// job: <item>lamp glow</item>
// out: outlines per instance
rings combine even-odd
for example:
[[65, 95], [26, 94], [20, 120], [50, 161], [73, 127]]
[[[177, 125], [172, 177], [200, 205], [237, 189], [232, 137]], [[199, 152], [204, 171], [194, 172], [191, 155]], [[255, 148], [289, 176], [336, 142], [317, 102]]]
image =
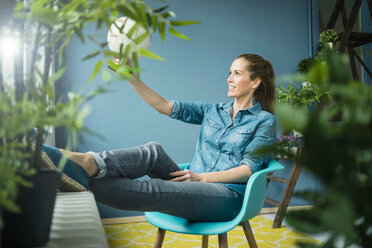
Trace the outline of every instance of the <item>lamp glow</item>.
[[9, 36], [6, 37], [4, 37], [0, 40], [1, 48], [1, 54], [3, 63], [9, 63], [9, 62], [14, 60], [14, 58], [18, 53], [19, 42], [16, 38]]

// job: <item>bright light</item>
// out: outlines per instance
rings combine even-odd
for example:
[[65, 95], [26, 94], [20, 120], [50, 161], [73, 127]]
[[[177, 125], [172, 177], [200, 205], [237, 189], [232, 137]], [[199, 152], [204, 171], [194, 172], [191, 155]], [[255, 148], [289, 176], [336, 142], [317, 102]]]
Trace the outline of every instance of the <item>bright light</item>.
[[3, 74], [3, 78], [5, 82], [9, 85], [12, 85], [14, 82], [14, 67], [15, 57], [18, 56], [19, 52], [19, 40], [10, 34], [10, 32], [2, 32], [0, 36], [0, 48], [2, 67], [0, 70], [2, 70]]
[[8, 62], [6, 61], [13, 60], [16, 55], [18, 54], [19, 44], [19, 43], [18, 39], [15, 38], [7, 35], [0, 40], [1, 44], [1, 52], [3, 64]]

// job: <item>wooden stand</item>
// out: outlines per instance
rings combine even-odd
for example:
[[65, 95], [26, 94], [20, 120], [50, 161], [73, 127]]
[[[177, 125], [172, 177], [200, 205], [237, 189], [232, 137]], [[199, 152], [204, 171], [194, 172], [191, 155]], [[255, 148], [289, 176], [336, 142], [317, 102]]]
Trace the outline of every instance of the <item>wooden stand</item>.
[[[356, 52], [355, 52], [354, 48], [367, 44], [372, 42], [372, 33], [352, 32], [352, 30], [356, 22], [363, 0], [355, 0], [349, 16], [347, 16], [346, 9], [344, 4], [345, 0], [338, 0], [336, 3], [330, 18], [327, 25], [325, 29], [333, 29], [340, 14], [341, 14], [343, 23], [344, 30], [345, 31], [339, 34], [339, 40], [340, 42], [337, 50], [341, 53], [344, 53], [347, 47], [349, 57], [352, 74], [355, 80], [359, 80], [355, 60], [357, 60], [362, 66], [370, 77], [372, 77], [372, 73], [371, 71]], [[372, 19], [372, 0], [365, 0], [367, 1], [371, 19]]]
[[[302, 169], [302, 165], [301, 163], [296, 161], [294, 165], [290, 176], [289, 179], [278, 177], [271, 175], [268, 176], [268, 180], [267, 185], [268, 187], [269, 182], [272, 180], [287, 184], [286, 189], [285, 187], [285, 192], [283, 193], [281, 201], [279, 202], [268, 197], [266, 197], [265, 202], [265, 203], [273, 206], [277, 206], [278, 208], [273, 224], [272, 228], [280, 228], [285, 214], [292, 196], [299, 177], [300, 173]], [[302, 147], [301, 145], [299, 152], [299, 155], [302, 151]], [[285, 158], [277, 158], [277, 160], [282, 159], [287, 159]]]

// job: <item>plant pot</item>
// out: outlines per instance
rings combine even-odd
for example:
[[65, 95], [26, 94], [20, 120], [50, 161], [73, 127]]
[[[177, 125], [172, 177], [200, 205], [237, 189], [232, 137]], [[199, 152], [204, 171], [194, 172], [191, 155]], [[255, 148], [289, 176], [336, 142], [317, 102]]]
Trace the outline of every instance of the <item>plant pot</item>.
[[297, 156], [298, 151], [298, 147], [290, 147], [289, 150], [290, 148], [290, 152], [291, 156], [295, 156], [293, 157]]
[[49, 239], [49, 236], [55, 201], [56, 193], [60, 183], [61, 177], [61, 173], [57, 171], [42, 168], [38, 173], [25, 179], [33, 183], [34, 186], [29, 188], [21, 186], [19, 189], [19, 193], [17, 203], [21, 209], [21, 213], [17, 214], [12, 214], [5, 211], [3, 216], [4, 224], [4, 228], [2, 232], [2, 248], [13, 247], [21, 247], [44, 246]]

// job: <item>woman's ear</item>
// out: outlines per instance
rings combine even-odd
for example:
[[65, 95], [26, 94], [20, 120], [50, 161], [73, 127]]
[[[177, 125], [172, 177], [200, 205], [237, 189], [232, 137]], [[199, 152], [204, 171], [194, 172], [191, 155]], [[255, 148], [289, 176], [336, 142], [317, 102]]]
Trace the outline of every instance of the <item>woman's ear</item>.
[[255, 77], [252, 87], [253, 89], [257, 89], [260, 85], [262, 81], [263, 80], [259, 77], [257, 77], [256, 79]]

